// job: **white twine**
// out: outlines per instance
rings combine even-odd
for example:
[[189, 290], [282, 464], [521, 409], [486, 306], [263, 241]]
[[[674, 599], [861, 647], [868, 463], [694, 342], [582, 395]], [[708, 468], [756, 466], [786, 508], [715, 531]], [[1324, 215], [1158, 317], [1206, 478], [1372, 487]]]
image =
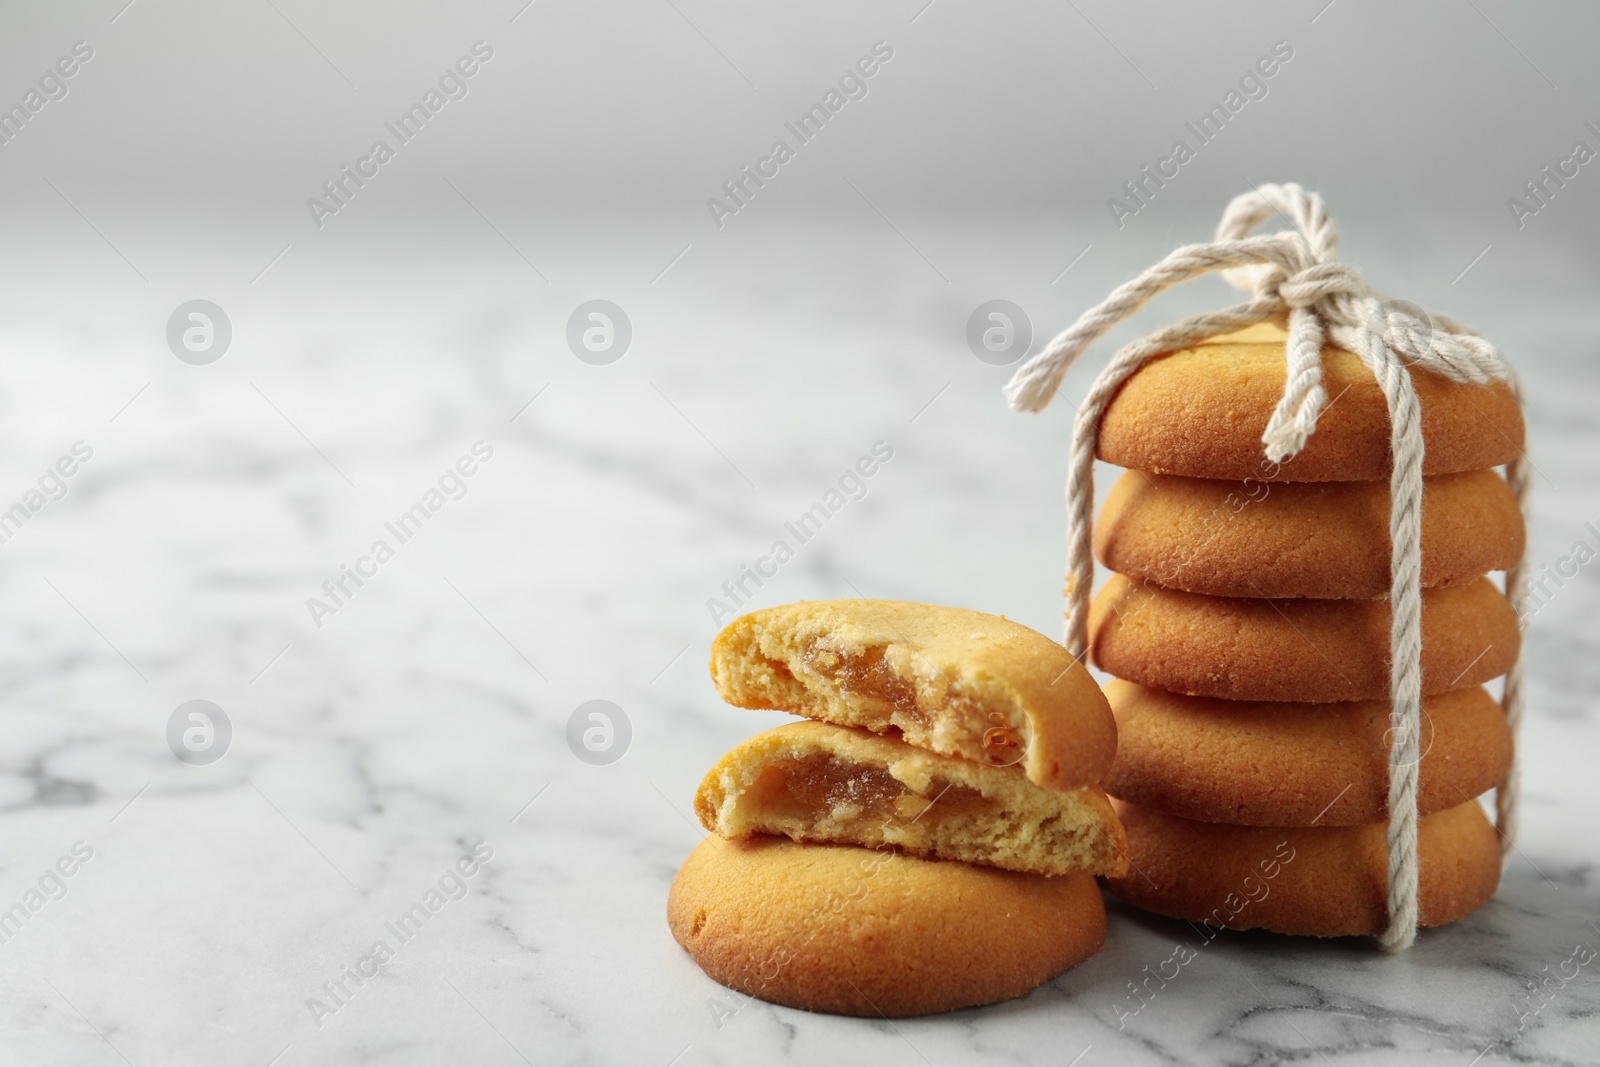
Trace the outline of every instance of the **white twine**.
[[[1087, 311], [1016, 372], [1005, 390], [1013, 409], [1038, 412], [1050, 403], [1069, 367], [1096, 339], [1169, 287], [1215, 271], [1253, 295], [1250, 301], [1181, 321], [1122, 348], [1092, 383], [1075, 422], [1067, 480], [1068, 552], [1066, 647], [1081, 660], [1087, 649], [1087, 613], [1094, 568], [1091, 547], [1094, 457], [1101, 417], [1119, 386], [1152, 358], [1216, 335], [1287, 314], [1286, 387], [1262, 437], [1267, 459], [1279, 464], [1303, 449], [1326, 402], [1320, 355], [1325, 340], [1360, 357], [1385, 395], [1391, 421], [1391, 727], [1388, 841], [1388, 927], [1378, 938], [1387, 950], [1407, 949], [1415, 940], [1418, 918], [1417, 804], [1421, 689], [1421, 514], [1424, 446], [1418, 401], [1408, 368], [1412, 364], [1460, 383], [1507, 382], [1521, 396], [1513, 371], [1493, 345], [1452, 320], [1388, 300], [1370, 288], [1355, 270], [1337, 260], [1338, 238], [1321, 197], [1295, 184], [1267, 185], [1233, 199], [1224, 213], [1212, 243], [1181, 247]], [[1518, 776], [1515, 758], [1495, 800], [1503, 863], [1509, 855], [1516, 833]], [[1505, 678], [1502, 706], [1514, 733], [1521, 719], [1522, 673], [1520, 656]], [[1507, 480], [1526, 516], [1528, 460], [1521, 454], [1507, 466]], [[1526, 591], [1525, 558], [1507, 573], [1506, 592], [1520, 620]], [[1285, 215], [1297, 228], [1260, 236], [1249, 235], [1275, 214]]]

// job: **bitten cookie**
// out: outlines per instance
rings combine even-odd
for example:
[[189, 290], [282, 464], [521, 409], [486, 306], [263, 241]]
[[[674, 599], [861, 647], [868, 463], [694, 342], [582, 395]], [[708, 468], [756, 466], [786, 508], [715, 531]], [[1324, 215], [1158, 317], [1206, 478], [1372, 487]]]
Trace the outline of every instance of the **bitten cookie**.
[[[1279, 325], [1263, 324], [1232, 335], [1222, 335], [1150, 362], [1123, 384], [1102, 417], [1098, 439], [1098, 458], [1123, 467], [1200, 478], [1284, 481], [1346, 481], [1387, 479], [1392, 465], [1388, 408], [1378, 384], [1355, 355], [1327, 346], [1322, 353], [1323, 382], [1329, 401], [1303, 451], [1280, 466], [1267, 462], [1261, 438], [1285, 386], [1285, 331]], [[1515, 396], [1507, 384], [1461, 385], [1415, 366], [1410, 372], [1419, 398], [1425, 447], [1424, 474], [1478, 470], [1505, 464], [1523, 452], [1525, 427]]]
[[[1343, 598], [1383, 598], [1390, 594], [1390, 493], [1387, 481], [1295, 483], [1237, 482], [1126, 471], [1112, 487], [1094, 529], [1094, 551], [1100, 562], [1113, 571], [1175, 589], [1220, 596]], [[1525, 524], [1507, 481], [1491, 470], [1431, 476], [1424, 481], [1421, 582], [1425, 588], [1462, 584], [1488, 571], [1509, 569], [1522, 557]]]
[[1126, 841], [1104, 793], [1095, 785], [1063, 791], [1033, 784], [1016, 768], [995, 767], [919, 749], [895, 738], [820, 722], [801, 721], [754, 736], [727, 753], [707, 774], [695, 798], [695, 809], [704, 827], [729, 838], [761, 833], [783, 834], [796, 840], [894, 846], [914, 854], [1050, 875], [1078, 872], [1119, 874], [1127, 870]]
[[[1262, 929], [1284, 934], [1328, 937], [1378, 934], [1386, 927], [1387, 871], [1386, 825], [1296, 828], [1248, 827], [1190, 821], [1118, 800], [1115, 805], [1129, 833], [1133, 869], [1126, 877], [1107, 880], [1108, 888], [1131, 904], [1159, 914], [1235, 930]], [[1475, 799], [1419, 819], [1419, 924], [1433, 927], [1459, 920], [1489, 901], [1498, 884], [1501, 862], [1496, 833]]]
[[1052, 878], [842, 845], [799, 844], [774, 836], [729, 841], [711, 834], [693, 851], [677, 874], [668, 899], [668, 919], [675, 938], [711, 978], [748, 995], [801, 1009], [876, 1018], [929, 1014], [1016, 998], [1097, 953], [1107, 927], [1101, 894], [1091, 875], [1075, 874]]
[[[1341, 826], [1381, 822], [1387, 818], [1390, 707], [1386, 701], [1304, 704], [1234, 701], [1182, 696], [1114, 679], [1105, 689], [1118, 720], [1119, 746], [1115, 763], [1103, 785], [1114, 797], [1185, 819], [1259, 826]], [[1512, 735], [1500, 705], [1480, 686], [1432, 696], [1423, 703], [1418, 809], [1424, 815], [1460, 804], [1491, 789], [1504, 779], [1512, 757]]]
[[997, 766], [1020, 764], [1033, 783], [1067, 790], [1097, 782], [1111, 762], [1116, 745], [1114, 718], [1093, 678], [1060, 644], [1024, 626], [1000, 617], [957, 608], [891, 601], [860, 599], [806, 602], [755, 611], [734, 620], [713, 641], [710, 668], [720, 695], [730, 704], [746, 708], [773, 709], [882, 733], [897, 729], [908, 744]]
[[[1323, 702], [1384, 699], [1389, 688], [1390, 612], [1388, 600], [1265, 599], [1203, 596], [1112, 575], [1091, 604], [1089, 624], [1092, 658], [1098, 667], [1121, 678], [1171, 692], [1236, 700]], [[1515, 613], [1501, 591], [1486, 577], [1462, 585], [1428, 590], [1423, 593], [1421, 668], [1425, 695], [1479, 685], [1508, 671], [1517, 656], [1520, 634]]]

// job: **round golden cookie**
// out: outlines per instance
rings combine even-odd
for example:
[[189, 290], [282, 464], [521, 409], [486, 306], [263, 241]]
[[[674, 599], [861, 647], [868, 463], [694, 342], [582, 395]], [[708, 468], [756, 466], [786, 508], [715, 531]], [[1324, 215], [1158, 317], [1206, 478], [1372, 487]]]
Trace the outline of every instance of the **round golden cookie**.
[[711, 834], [690, 854], [675, 879], [668, 900], [668, 922], [676, 939], [711, 978], [744, 994], [801, 1009], [876, 1018], [929, 1014], [1016, 998], [1097, 953], [1107, 928], [1102, 898], [1092, 875], [1041, 876], [852, 846], [795, 843], [785, 838], [759, 836], [731, 841]]
[[[1152, 472], [1214, 479], [1288, 481], [1386, 480], [1392, 467], [1388, 407], [1377, 382], [1354, 354], [1326, 346], [1322, 354], [1323, 383], [1328, 399], [1313, 434], [1300, 454], [1280, 465], [1268, 462], [1261, 437], [1285, 387], [1285, 331], [1276, 324], [1264, 323], [1235, 334], [1219, 336], [1148, 363], [1123, 384], [1101, 418], [1097, 457], [1117, 465]], [[1508, 463], [1523, 451], [1525, 427], [1515, 395], [1507, 384], [1458, 384], [1419, 368], [1411, 369], [1419, 400], [1425, 449], [1425, 475], [1484, 469]]]
[[[1269, 599], [1208, 596], [1169, 589], [1113, 574], [1092, 601], [1089, 622], [1091, 655], [1096, 666], [1121, 678], [1171, 692], [1236, 700], [1318, 702], [1385, 699], [1389, 686], [1390, 613], [1388, 600]], [[1432, 694], [1481, 684], [1505, 673], [1515, 660], [1521, 640], [1517, 620], [1508, 600], [1488, 578], [1479, 578], [1467, 584], [1423, 591], [1421, 662], [1423, 693]]]
[[[1131, 904], [1158, 914], [1234, 930], [1261, 929], [1284, 934], [1327, 937], [1379, 934], [1387, 924], [1387, 848], [1385, 823], [1346, 827], [1248, 827], [1190, 821], [1125, 802], [1117, 803], [1132, 846], [1133, 867], [1127, 876], [1106, 880], [1109, 889]], [[1498, 885], [1501, 863], [1497, 835], [1475, 799], [1419, 819], [1419, 919], [1422, 926], [1437, 926], [1462, 919], [1488, 901]]]
[[[1384, 821], [1388, 813], [1390, 709], [1386, 701], [1316, 704], [1233, 701], [1178, 695], [1115, 679], [1105, 689], [1118, 719], [1119, 745], [1115, 764], [1102, 786], [1117, 798], [1185, 819], [1256, 826], [1346, 826]], [[1480, 686], [1432, 696], [1423, 702], [1418, 807], [1423, 815], [1453, 807], [1498, 786], [1512, 761], [1512, 733], [1499, 704]]]
[[847, 599], [803, 602], [755, 610], [732, 620], [712, 641], [710, 669], [720, 696], [735, 707], [776, 710], [899, 737], [909, 744], [943, 754], [1003, 766], [1019, 765], [1034, 784], [1065, 790], [1096, 783], [1112, 761], [1116, 745], [1114, 718], [1091, 674], [1060, 643], [1007, 618], [960, 608], [888, 600]]
[[920, 749], [893, 736], [804, 719], [748, 738], [722, 757], [704, 776], [693, 807], [705, 828], [730, 839], [759, 834], [784, 835], [794, 840], [895, 848], [917, 856], [973, 863], [1044, 875], [1123, 873], [1127, 866], [1126, 846], [1108, 798], [1097, 785], [1063, 790], [1033, 784], [1016, 767], [1000, 767]]
[[[1094, 551], [1100, 562], [1114, 571], [1185, 591], [1222, 596], [1344, 598], [1379, 598], [1390, 594], [1390, 494], [1388, 482], [1264, 483], [1191, 478], [1129, 470], [1113, 485], [1094, 529]], [[1505, 479], [1491, 469], [1431, 476], [1425, 480], [1422, 514], [1422, 583], [1425, 588], [1461, 584], [1489, 571], [1509, 569], [1522, 557], [1525, 535], [1521, 511]]]

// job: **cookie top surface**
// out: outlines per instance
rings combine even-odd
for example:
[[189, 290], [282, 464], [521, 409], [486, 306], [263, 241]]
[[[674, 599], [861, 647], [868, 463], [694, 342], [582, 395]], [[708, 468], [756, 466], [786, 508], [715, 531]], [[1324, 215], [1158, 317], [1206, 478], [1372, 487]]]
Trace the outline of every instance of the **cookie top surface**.
[[[1090, 652], [1096, 666], [1120, 678], [1170, 692], [1235, 700], [1323, 702], [1385, 699], [1389, 684], [1390, 616], [1388, 600], [1335, 600], [1216, 597], [1173, 590], [1113, 574], [1090, 604]], [[1520, 647], [1520, 632], [1515, 613], [1501, 591], [1486, 577], [1461, 585], [1423, 591], [1421, 681], [1425, 695], [1480, 685], [1510, 670]]]
[[705, 828], [731, 838], [757, 833], [778, 834], [801, 840], [897, 847], [912, 854], [1051, 875], [1125, 872], [1127, 845], [1104, 792], [1094, 785], [1066, 791], [1033, 784], [1018, 768], [997, 767], [923, 750], [893, 737], [815, 721], [801, 721], [754, 736], [730, 751], [707, 773], [695, 798], [695, 810]]
[[666, 910], [674, 937], [712, 979], [749, 995], [801, 1009], [876, 1018], [922, 1015], [1016, 998], [1099, 951], [1105, 936], [1105, 910], [1094, 877], [1083, 874], [1048, 877], [843, 845], [801, 844], [777, 836], [729, 840], [711, 834], [689, 855], [673, 883]]
[[[1379, 934], [1387, 924], [1387, 865], [1386, 825], [1285, 828], [1236, 826], [1191, 821], [1118, 800], [1116, 806], [1128, 829], [1134, 870], [1127, 876], [1106, 881], [1109, 889], [1133, 905], [1166, 916], [1237, 930], [1260, 929], [1286, 934], [1325, 937]], [[1488, 901], [1498, 885], [1501, 863], [1497, 833], [1475, 800], [1419, 818], [1419, 917], [1422, 926], [1436, 926], [1460, 920]]]
[[[1328, 346], [1322, 353], [1323, 385], [1329, 400], [1307, 445], [1297, 456], [1278, 466], [1266, 460], [1261, 437], [1285, 387], [1285, 330], [1278, 324], [1264, 323], [1154, 359], [1124, 383], [1102, 416], [1097, 457], [1117, 465], [1157, 473], [1232, 480], [1311, 481], [1378, 480], [1387, 478], [1392, 465], [1388, 406], [1377, 383], [1356, 355]], [[1425, 447], [1424, 474], [1435, 474], [1484, 469], [1508, 463], [1523, 451], [1525, 426], [1514, 394], [1508, 384], [1463, 385], [1414, 367], [1411, 374], [1419, 398]]]
[[[1390, 709], [1386, 701], [1314, 704], [1233, 701], [1177, 695], [1115, 679], [1106, 689], [1119, 723], [1119, 750], [1105, 787], [1114, 797], [1191, 820], [1261, 826], [1339, 826], [1381, 822], [1387, 818], [1389, 774], [1388, 757]], [[1429, 697], [1423, 703], [1418, 809], [1424, 815], [1458, 805], [1495, 787], [1504, 779], [1512, 758], [1512, 735], [1500, 705], [1480, 686]]]
[[1024, 626], [1001, 617], [958, 608], [894, 601], [856, 599], [803, 602], [751, 612], [730, 622], [712, 643], [710, 669], [721, 697], [737, 707], [780, 710], [841, 725], [862, 727], [880, 733], [895, 729], [912, 745], [989, 764], [1021, 766], [1032, 782], [1065, 790], [1096, 782], [1111, 764], [1115, 748], [1115, 723], [1106, 701], [1090, 674], [1056, 642]]
[[[1185, 591], [1223, 596], [1343, 598], [1384, 598], [1390, 591], [1390, 490], [1387, 482], [1266, 483], [1190, 478], [1129, 470], [1112, 487], [1094, 529], [1094, 550], [1100, 562], [1114, 571]], [[1489, 571], [1509, 569], [1522, 557], [1525, 540], [1523, 517], [1507, 482], [1493, 470], [1430, 476], [1425, 481], [1422, 513], [1422, 582], [1425, 588], [1461, 584]]]

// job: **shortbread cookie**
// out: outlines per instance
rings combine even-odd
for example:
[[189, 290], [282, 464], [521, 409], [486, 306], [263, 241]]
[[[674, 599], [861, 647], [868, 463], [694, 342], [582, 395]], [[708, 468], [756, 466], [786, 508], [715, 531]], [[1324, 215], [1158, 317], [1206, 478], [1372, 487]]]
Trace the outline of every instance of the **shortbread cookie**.
[[[1098, 457], [1121, 467], [1193, 477], [1285, 481], [1386, 480], [1391, 468], [1390, 423], [1386, 401], [1375, 379], [1355, 355], [1327, 346], [1322, 353], [1323, 384], [1329, 401], [1303, 451], [1280, 466], [1267, 462], [1261, 437], [1284, 391], [1286, 332], [1278, 325], [1262, 324], [1234, 335], [1223, 335], [1150, 362], [1124, 383], [1100, 419]], [[1410, 372], [1420, 401], [1426, 475], [1478, 470], [1505, 464], [1518, 456], [1524, 447], [1524, 423], [1515, 395], [1508, 384], [1461, 385], [1414, 366]]]
[[1087, 671], [1055, 641], [1008, 619], [967, 610], [904, 602], [858, 599], [805, 602], [755, 611], [734, 620], [713, 641], [710, 667], [720, 695], [729, 703], [745, 708], [774, 709], [881, 733], [898, 730], [906, 742], [932, 751], [996, 765], [1021, 764], [1031, 782], [1065, 790], [1096, 782], [1111, 763], [1115, 748], [1115, 722], [1100, 690]]
[[[1379, 934], [1387, 924], [1387, 864], [1386, 823], [1341, 827], [1251, 827], [1191, 821], [1118, 800], [1115, 805], [1128, 830], [1133, 865], [1129, 875], [1106, 881], [1109, 888], [1129, 903], [1157, 914], [1235, 930], [1262, 929], [1284, 934], [1325, 937]], [[1419, 924], [1432, 927], [1459, 920], [1487, 902], [1498, 886], [1501, 864], [1497, 835], [1475, 799], [1419, 819]]]
[[[1323, 702], [1384, 699], [1389, 687], [1390, 613], [1388, 600], [1269, 599], [1203, 596], [1113, 575], [1093, 600], [1089, 622], [1092, 657], [1098, 667], [1121, 678], [1176, 693], [1240, 700]], [[1425, 695], [1479, 685], [1508, 671], [1521, 643], [1516, 616], [1503, 594], [1488, 578], [1423, 592], [1421, 669]]]
[[[1186, 819], [1258, 826], [1339, 826], [1381, 822], [1388, 817], [1390, 707], [1386, 701], [1316, 704], [1235, 701], [1183, 696], [1114, 679], [1105, 689], [1118, 720], [1119, 745], [1115, 763], [1103, 785], [1114, 797]], [[1512, 756], [1512, 735], [1500, 705], [1480, 686], [1437, 695], [1424, 700], [1421, 721], [1418, 809], [1423, 815], [1453, 807], [1494, 788], [1506, 775]]]
[[695, 798], [695, 809], [704, 827], [731, 839], [757, 833], [784, 834], [792, 839], [896, 847], [915, 855], [977, 863], [1040, 874], [1120, 873], [1126, 870], [1126, 842], [1105, 795], [1096, 785], [1066, 791], [1035, 785], [1017, 768], [995, 767], [919, 749], [895, 738], [820, 722], [803, 721], [755, 735], [728, 753], [707, 774]]
[[799, 844], [778, 836], [727, 840], [711, 834], [692, 852], [677, 875], [668, 898], [668, 919], [675, 938], [712, 979], [750, 996], [801, 1009], [875, 1018], [930, 1014], [1017, 998], [1095, 954], [1103, 943], [1106, 925], [1101, 894], [1091, 875], [1040, 876], [843, 845]]
[[[1387, 481], [1295, 483], [1237, 482], [1128, 471], [1113, 485], [1094, 529], [1094, 550], [1099, 561], [1112, 570], [1169, 587], [1209, 595], [1259, 597], [1374, 598], [1390, 595], [1390, 491]], [[1525, 528], [1518, 504], [1505, 479], [1490, 470], [1431, 476], [1425, 480], [1422, 510], [1422, 583], [1426, 588], [1462, 584], [1488, 571], [1509, 569], [1522, 557]]]

